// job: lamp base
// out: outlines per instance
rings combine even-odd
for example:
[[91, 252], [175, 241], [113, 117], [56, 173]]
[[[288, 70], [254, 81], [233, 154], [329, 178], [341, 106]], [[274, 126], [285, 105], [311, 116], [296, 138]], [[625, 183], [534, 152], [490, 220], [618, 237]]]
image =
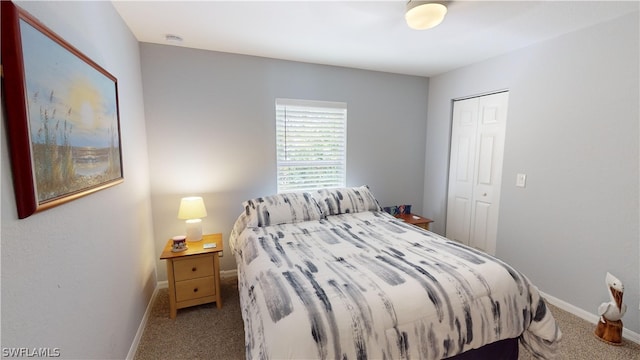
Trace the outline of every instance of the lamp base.
[[186, 240], [189, 242], [194, 242], [202, 240], [202, 219], [191, 219], [186, 221]]

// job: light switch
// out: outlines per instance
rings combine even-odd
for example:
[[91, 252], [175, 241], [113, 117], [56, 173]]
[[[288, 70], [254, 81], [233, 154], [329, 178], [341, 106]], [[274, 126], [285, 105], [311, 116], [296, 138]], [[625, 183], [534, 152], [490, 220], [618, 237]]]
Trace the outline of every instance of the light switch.
[[518, 173], [516, 179], [516, 186], [519, 187], [523, 187], [523, 189], [526, 185], [526, 174]]

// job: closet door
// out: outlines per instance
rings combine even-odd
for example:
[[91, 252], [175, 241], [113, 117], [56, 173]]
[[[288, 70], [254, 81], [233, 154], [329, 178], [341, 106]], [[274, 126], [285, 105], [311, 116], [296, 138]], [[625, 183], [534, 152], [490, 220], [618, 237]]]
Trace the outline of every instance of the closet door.
[[465, 100], [455, 101], [453, 111], [451, 147], [450, 154], [449, 185], [446, 230], [446, 237], [461, 242], [467, 246], [470, 242], [470, 230], [471, 212], [473, 199], [477, 128], [478, 120], [478, 97]]
[[495, 254], [498, 219], [504, 145], [507, 114], [508, 92], [456, 101], [454, 103], [450, 160], [449, 185], [446, 232], [447, 237], [491, 254]]

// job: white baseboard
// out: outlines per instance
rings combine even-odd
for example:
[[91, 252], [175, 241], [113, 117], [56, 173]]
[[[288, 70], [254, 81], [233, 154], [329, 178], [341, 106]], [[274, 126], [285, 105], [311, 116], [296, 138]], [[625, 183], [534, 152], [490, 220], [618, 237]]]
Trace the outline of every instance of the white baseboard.
[[133, 360], [135, 356], [138, 347], [145, 328], [155, 299], [159, 289], [158, 283], [151, 297], [149, 303], [148, 303], [144, 314], [133, 341], [129, 351], [126, 358], [128, 360]]
[[[599, 316], [577, 307], [555, 297], [540, 291], [541, 296], [551, 304], [578, 317], [583, 319], [594, 324], [595, 325], [599, 320]], [[635, 343], [640, 344], [640, 334], [630, 330], [627, 328], [623, 328], [622, 336], [626, 339]]]
[[233, 277], [237, 277], [237, 269], [232, 269], [234, 270], [222, 270], [220, 271], [220, 275], [221, 279], [224, 279]]

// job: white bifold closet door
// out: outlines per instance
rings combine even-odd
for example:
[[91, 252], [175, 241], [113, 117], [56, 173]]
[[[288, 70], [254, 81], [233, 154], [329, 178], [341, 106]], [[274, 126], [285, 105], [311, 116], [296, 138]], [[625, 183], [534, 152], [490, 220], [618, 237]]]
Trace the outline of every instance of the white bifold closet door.
[[498, 220], [505, 134], [508, 102], [508, 91], [494, 94], [454, 101], [452, 127], [446, 231], [447, 237], [491, 254], [495, 254]]

